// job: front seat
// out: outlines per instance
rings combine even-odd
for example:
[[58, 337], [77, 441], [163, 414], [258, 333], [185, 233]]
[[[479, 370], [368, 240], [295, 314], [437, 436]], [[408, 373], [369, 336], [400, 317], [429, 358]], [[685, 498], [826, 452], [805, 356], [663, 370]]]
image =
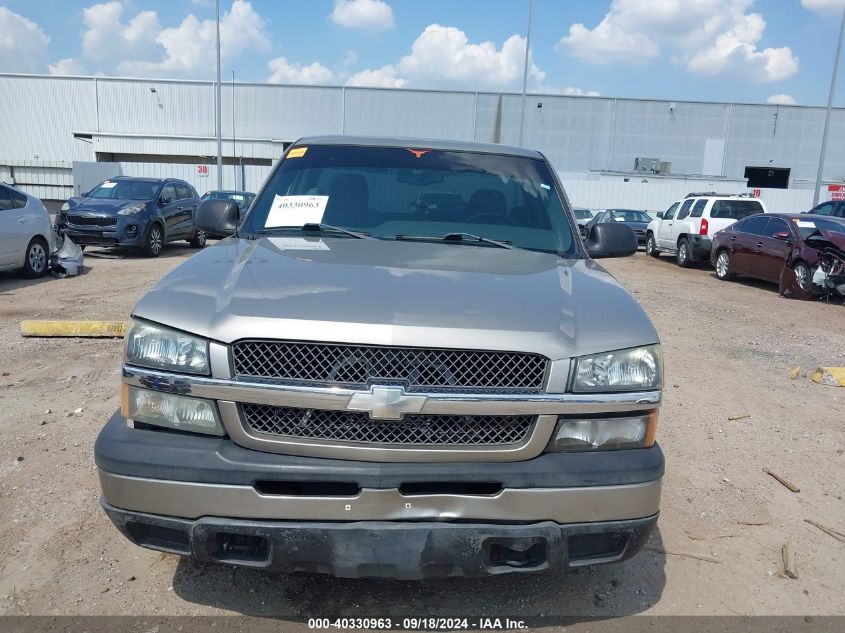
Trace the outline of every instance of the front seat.
[[341, 173], [333, 177], [328, 186], [328, 192], [329, 198], [323, 220], [326, 224], [344, 227], [364, 227], [371, 226], [372, 217], [369, 207], [369, 188], [366, 180], [362, 175], [353, 173]]
[[[499, 191], [491, 189], [478, 189], [471, 195], [468, 206], [467, 219], [473, 218], [475, 216], [483, 216], [487, 221], [482, 222], [488, 224], [509, 224], [509, 220], [507, 204], [504, 194]], [[489, 216], [499, 216], [503, 219], [499, 221], [488, 221], [496, 219]]]

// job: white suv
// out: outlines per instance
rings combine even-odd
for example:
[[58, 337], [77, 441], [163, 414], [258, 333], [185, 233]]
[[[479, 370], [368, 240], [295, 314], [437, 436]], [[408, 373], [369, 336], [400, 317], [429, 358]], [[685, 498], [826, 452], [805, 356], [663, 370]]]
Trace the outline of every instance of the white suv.
[[689, 193], [683, 200], [674, 203], [671, 207], [649, 223], [646, 230], [646, 254], [656, 258], [662, 253], [670, 253], [675, 255], [679, 266], [686, 267], [698, 261], [709, 261], [713, 235], [738, 220], [750, 215], [767, 211], [763, 202], [746, 194]]

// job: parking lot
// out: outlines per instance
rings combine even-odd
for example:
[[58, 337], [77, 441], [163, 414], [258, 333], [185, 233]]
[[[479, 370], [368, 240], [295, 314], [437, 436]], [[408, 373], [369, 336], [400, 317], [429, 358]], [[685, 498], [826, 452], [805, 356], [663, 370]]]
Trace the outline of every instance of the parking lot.
[[[843, 431], [845, 390], [812, 383], [807, 375], [819, 365], [845, 365], [845, 332], [842, 306], [780, 299], [775, 286], [754, 282], [721, 283], [710, 268], [679, 269], [669, 257], [654, 261], [642, 253], [605, 264], [645, 307], [662, 338], [668, 380], [657, 433], [667, 459], [660, 526], [644, 551], [629, 562], [561, 577], [534, 575], [405, 583], [271, 574], [255, 570], [208, 566], [132, 546], [116, 531], [98, 506], [98, 487], [92, 447], [99, 429], [119, 404], [118, 385], [122, 349], [120, 340], [21, 338], [18, 324], [23, 319], [126, 319], [135, 301], [160, 277], [195, 252], [188, 248], [170, 247], [158, 258], [86, 259], [86, 274], [75, 278], [28, 281], [0, 273], [0, 443], [0, 614], [218, 614], [230, 612], [300, 620], [318, 615], [454, 615], [483, 614], [548, 618], [550, 623], [569, 616], [614, 616], [636, 614], [845, 614], [845, 544], [807, 523], [806, 518], [841, 531], [845, 525]], [[794, 551], [797, 580], [780, 577], [781, 547], [788, 542]], [[763, 471], [767, 468], [794, 483], [801, 491], [793, 493]], [[795, 366], [802, 369], [796, 380], [789, 376]]]

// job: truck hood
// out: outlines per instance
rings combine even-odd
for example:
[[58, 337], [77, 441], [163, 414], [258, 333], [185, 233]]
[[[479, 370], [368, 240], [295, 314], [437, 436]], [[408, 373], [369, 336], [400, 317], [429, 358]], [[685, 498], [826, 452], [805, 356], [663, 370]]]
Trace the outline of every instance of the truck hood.
[[132, 312], [136, 316], [227, 344], [245, 338], [324, 341], [366, 344], [533, 352], [557, 359], [654, 343], [659, 337], [641, 307], [614, 278], [593, 260], [564, 260], [552, 255], [514, 249], [452, 244], [362, 240], [343, 238], [267, 237], [256, 240], [229, 238], [203, 251], [169, 273], [144, 296]]

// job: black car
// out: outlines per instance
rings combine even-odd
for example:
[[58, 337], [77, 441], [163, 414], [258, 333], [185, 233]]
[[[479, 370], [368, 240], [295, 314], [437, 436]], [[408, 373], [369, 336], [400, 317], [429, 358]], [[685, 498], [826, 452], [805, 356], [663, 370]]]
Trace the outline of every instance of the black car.
[[195, 228], [195, 213], [200, 200], [194, 188], [185, 181], [174, 179], [154, 179], [131, 177], [116, 177], [103, 182], [82, 196], [71, 198], [62, 206], [56, 222], [58, 230], [78, 244], [141, 248], [148, 256], [157, 257], [166, 243], [186, 239], [195, 248], [205, 247], [206, 235]]
[[651, 218], [648, 214], [642, 211], [626, 209], [607, 209], [597, 213], [587, 224], [580, 228], [583, 235], [588, 234], [593, 225], [602, 223], [613, 222], [623, 223], [631, 227], [636, 234], [638, 245], [644, 246], [646, 239], [646, 229]]
[[807, 212], [809, 214], [834, 217], [845, 218], [845, 201], [832, 200], [820, 203]]
[[211, 200], [227, 200], [237, 203], [241, 215], [245, 215], [256, 195], [255, 193], [243, 191], [231, 190], [213, 190], [205, 193], [201, 198], [202, 201]]

